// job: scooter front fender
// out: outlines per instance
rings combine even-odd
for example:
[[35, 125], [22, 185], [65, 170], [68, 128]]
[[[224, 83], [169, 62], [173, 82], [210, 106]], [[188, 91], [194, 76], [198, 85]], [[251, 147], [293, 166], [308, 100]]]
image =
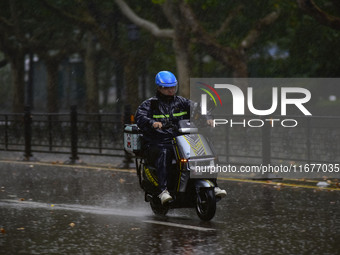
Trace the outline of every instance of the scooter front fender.
[[215, 186], [213, 182], [209, 180], [205, 179], [196, 179], [195, 182], [195, 186], [197, 189], [204, 188], [214, 188]]

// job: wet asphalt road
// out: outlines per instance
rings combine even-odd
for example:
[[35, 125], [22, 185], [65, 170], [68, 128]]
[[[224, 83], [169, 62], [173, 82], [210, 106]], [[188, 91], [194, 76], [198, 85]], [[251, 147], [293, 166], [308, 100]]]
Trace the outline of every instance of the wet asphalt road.
[[226, 181], [219, 181], [221, 187], [228, 191], [228, 197], [218, 203], [216, 215], [211, 222], [201, 222], [193, 209], [171, 210], [167, 217], [157, 217], [153, 215], [148, 203], [143, 202], [144, 196], [138, 185], [134, 171], [118, 171], [89, 167], [0, 162], [0, 254], [219, 254], [340, 254], [340, 192], [315, 189], [309, 189]]

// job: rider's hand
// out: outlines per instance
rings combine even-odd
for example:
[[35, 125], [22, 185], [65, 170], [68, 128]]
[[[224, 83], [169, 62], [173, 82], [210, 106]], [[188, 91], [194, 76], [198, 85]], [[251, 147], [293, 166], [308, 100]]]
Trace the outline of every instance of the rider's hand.
[[207, 124], [212, 127], [214, 127], [214, 123], [213, 119], [209, 119], [208, 121], [207, 119]]
[[157, 129], [161, 129], [162, 127], [163, 126], [161, 122], [154, 122], [152, 126], [153, 126], [153, 128]]

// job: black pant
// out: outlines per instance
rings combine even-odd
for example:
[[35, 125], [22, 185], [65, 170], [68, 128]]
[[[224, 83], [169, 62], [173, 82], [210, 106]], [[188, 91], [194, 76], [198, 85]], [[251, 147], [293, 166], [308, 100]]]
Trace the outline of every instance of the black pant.
[[145, 149], [144, 154], [149, 164], [153, 165], [157, 170], [157, 175], [159, 184], [161, 191], [167, 189], [168, 178], [172, 160], [174, 157], [173, 145], [171, 144], [147, 144], [146, 146], [145, 144]]

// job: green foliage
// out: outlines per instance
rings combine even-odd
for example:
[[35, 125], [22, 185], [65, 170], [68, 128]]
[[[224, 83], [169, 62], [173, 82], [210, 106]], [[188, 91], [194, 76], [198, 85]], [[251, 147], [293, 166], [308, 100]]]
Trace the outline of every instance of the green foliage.
[[[95, 1], [91, 0], [36, 0], [16, 1], [0, 1], [0, 52], [5, 52], [7, 46], [24, 47], [27, 52], [39, 53], [60, 50], [72, 46], [76, 48], [75, 52], [81, 55], [84, 51], [84, 47], [81, 34], [90, 31], [96, 35], [98, 55], [101, 89], [108, 85], [106, 72], [112, 72], [111, 77], [115, 74], [117, 63], [123, 65], [127, 56], [133, 57], [139, 73], [146, 72], [150, 78], [149, 88], [153, 88], [153, 75], [160, 70], [176, 70], [176, 61], [171, 40], [156, 38], [146, 31], [139, 29], [137, 40], [129, 40], [127, 27], [132, 23], [121, 14], [118, 8], [112, 0]], [[213, 35], [218, 31], [229, 16], [233, 15], [225, 29], [216, 36], [219, 44], [236, 49], [247, 35], [251, 29], [255, 28], [259, 20], [274, 11], [280, 11], [280, 17], [275, 23], [265, 28], [252, 48], [246, 52], [250, 77], [340, 77], [340, 55], [339, 46], [340, 32], [321, 25], [313, 18], [304, 14], [299, 10], [295, 1], [268, 0], [258, 1], [234, 0], [225, 1], [213, 0], [185, 0], [191, 7], [206, 31]], [[215, 60], [210, 58], [208, 49], [196, 44], [195, 38], [191, 37], [190, 46], [192, 77], [204, 76], [209, 77], [223, 77], [231, 75], [230, 70]], [[155, 23], [161, 28], [173, 28], [161, 9], [166, 0], [125, 0], [140, 17]], [[324, 10], [335, 16], [340, 17], [340, 1], [332, 0], [314, 0]], [[6, 66], [0, 70], [0, 98], [10, 98], [3, 95], [9, 92], [10, 68]], [[11, 3], [15, 8], [15, 13], [11, 12]], [[11, 103], [2, 101], [2, 105]], [[10, 26], [15, 25], [15, 29]]]

